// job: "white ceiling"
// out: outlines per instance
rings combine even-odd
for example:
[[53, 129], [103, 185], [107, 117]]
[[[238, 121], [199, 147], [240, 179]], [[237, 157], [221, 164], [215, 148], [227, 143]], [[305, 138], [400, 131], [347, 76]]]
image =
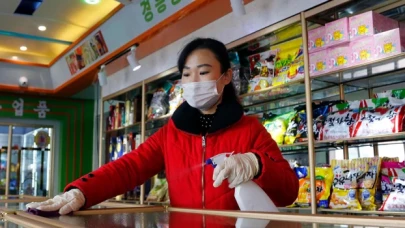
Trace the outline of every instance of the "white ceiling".
[[[81, 36], [105, 17], [120, 4], [114, 0], [101, 0], [99, 4], [93, 5], [89, 5], [83, 0], [45, 0], [32, 16], [13, 14], [20, 3], [20, 0], [0, 0], [0, 59], [12, 60], [12, 56], [18, 56], [20, 61], [25, 61], [33, 63], [48, 64]], [[37, 29], [41, 25], [47, 26], [47, 30], [42, 32]], [[24, 52], [19, 49], [22, 45], [27, 46], [28, 50]], [[11, 36], [4, 35], [5, 32], [12, 32]]]

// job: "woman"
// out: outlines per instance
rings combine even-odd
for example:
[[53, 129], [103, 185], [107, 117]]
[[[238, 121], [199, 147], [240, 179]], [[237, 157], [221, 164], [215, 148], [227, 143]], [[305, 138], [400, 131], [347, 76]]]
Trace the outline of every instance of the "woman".
[[[186, 101], [176, 110], [168, 124], [163, 127], [136, 150], [115, 161], [111, 162], [71, 183], [65, 189], [65, 193], [42, 203], [32, 203], [27, 206], [45, 211], [59, 210], [60, 215], [87, 208], [139, 186], [160, 171], [165, 169], [168, 183], [171, 205], [175, 207], [235, 210], [239, 208], [234, 198], [234, 187], [246, 181], [253, 180], [263, 189], [277, 206], [285, 206], [293, 203], [298, 193], [298, 180], [273, 139], [259, 121], [253, 117], [244, 116], [243, 108], [238, 101], [232, 81], [232, 72], [226, 48], [221, 42], [211, 39], [203, 39], [199, 38], [189, 43], [180, 54], [178, 61], [178, 68], [182, 75], [183, 96]], [[235, 152], [223, 164], [214, 169], [203, 165], [208, 158], [224, 152]], [[229, 184], [222, 184], [226, 178]]]

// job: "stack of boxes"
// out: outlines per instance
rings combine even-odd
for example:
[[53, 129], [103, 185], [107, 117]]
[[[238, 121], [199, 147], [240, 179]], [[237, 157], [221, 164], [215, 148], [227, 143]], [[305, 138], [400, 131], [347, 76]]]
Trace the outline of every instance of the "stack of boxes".
[[308, 32], [308, 40], [310, 64], [310, 75], [315, 76], [362, 64], [394, 55], [399, 54], [404, 50], [405, 44], [405, 33], [403, 29], [398, 27], [398, 22], [377, 13], [370, 11], [365, 13], [348, 18], [343, 18], [327, 24], [318, 28], [312, 30]]

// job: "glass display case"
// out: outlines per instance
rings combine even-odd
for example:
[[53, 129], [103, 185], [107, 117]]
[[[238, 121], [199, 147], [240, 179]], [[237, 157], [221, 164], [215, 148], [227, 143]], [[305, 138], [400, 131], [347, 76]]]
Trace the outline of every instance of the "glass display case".
[[[143, 141], [141, 135], [143, 123], [142, 116], [143, 111], [142, 104], [143, 104], [142, 97], [142, 84], [134, 86], [129, 90], [124, 93], [119, 94], [103, 101], [102, 112], [103, 124], [101, 129], [102, 133], [100, 160], [100, 164], [105, 164], [120, 158], [127, 153], [137, 148]], [[136, 188], [122, 195], [115, 197], [119, 200], [130, 200], [134, 202], [139, 202], [140, 198], [139, 191], [140, 186], [137, 186]]]
[[4, 195], [19, 195], [46, 196], [50, 196], [53, 184], [50, 180], [52, 179], [52, 172], [53, 132], [52, 128], [44, 126], [8, 125], [6, 126], [0, 126], [0, 157], [1, 161], [0, 180], [0, 193]]
[[[393, 203], [392, 197], [405, 199], [401, 192], [405, 182], [403, 173], [392, 174], [391, 170], [403, 170], [405, 154], [405, 75], [405, 42], [403, 16], [404, 2], [375, 0], [345, 1], [331, 1], [271, 26], [227, 45], [234, 75], [233, 80], [246, 115], [256, 116], [278, 144], [283, 155], [290, 163], [300, 180], [299, 196], [293, 205], [279, 210], [283, 213], [298, 214], [319, 214], [364, 217], [399, 217], [405, 215], [405, 205]], [[140, 126], [141, 137], [147, 138], [166, 123], [173, 111], [181, 102], [181, 87], [177, 86], [179, 76], [174, 69], [143, 82], [144, 109], [142, 114], [145, 119]], [[154, 105], [157, 101], [165, 108]], [[110, 97], [103, 100], [110, 103]]]

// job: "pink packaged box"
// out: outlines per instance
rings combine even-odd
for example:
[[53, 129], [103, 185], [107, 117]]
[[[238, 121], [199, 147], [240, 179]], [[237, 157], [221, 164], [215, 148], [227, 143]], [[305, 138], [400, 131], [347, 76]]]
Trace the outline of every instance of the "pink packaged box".
[[348, 44], [342, 44], [338, 46], [329, 49], [328, 51], [329, 67], [329, 71], [333, 71], [349, 67], [351, 66], [351, 47], [350, 43], [346, 43]]
[[326, 49], [318, 52], [312, 53], [309, 54], [310, 70], [310, 75], [311, 77], [326, 73], [329, 71], [328, 64], [328, 49]]
[[352, 60], [351, 62], [352, 66], [353, 66], [369, 62], [373, 60], [374, 60], [375, 54], [375, 44], [373, 35], [368, 37], [364, 37], [351, 42]]
[[372, 11], [371, 11], [358, 15], [350, 17], [349, 21], [350, 33], [350, 40], [353, 40], [367, 36], [372, 36], [379, 33], [398, 28], [398, 21], [394, 20]]
[[326, 31], [324, 26], [321, 26], [321, 27], [308, 31], [308, 47], [309, 53], [311, 53], [325, 49], [326, 42], [325, 44]]
[[376, 51], [375, 59], [379, 59], [387, 57], [398, 54], [405, 50], [405, 30], [397, 28], [392, 30], [381, 33], [374, 35], [374, 39]]
[[328, 23], [325, 25], [326, 39], [326, 45], [327, 47], [331, 47], [337, 45], [347, 42], [349, 42], [349, 22], [348, 18], [344, 18]]

